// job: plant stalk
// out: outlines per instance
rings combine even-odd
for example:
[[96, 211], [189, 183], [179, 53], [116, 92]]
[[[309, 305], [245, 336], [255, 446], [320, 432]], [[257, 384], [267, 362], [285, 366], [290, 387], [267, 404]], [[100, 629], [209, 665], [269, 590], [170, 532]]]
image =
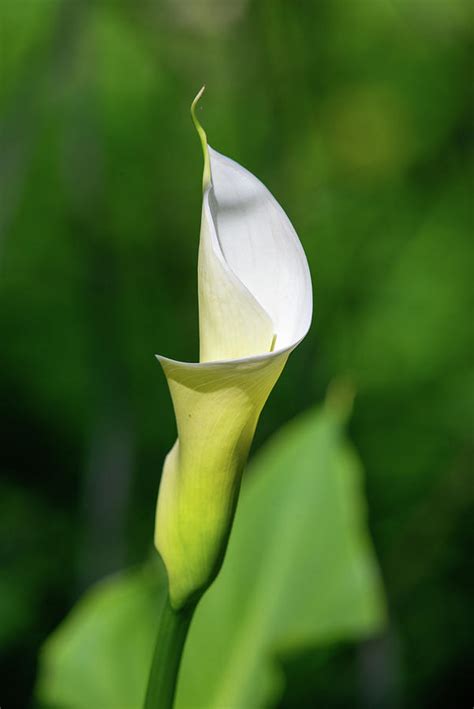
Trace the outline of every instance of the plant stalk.
[[187, 606], [177, 612], [171, 606], [169, 596], [167, 596], [160, 618], [156, 645], [150, 671], [147, 692], [143, 709], [172, 709], [173, 705], [181, 659], [187, 635], [196, 606], [196, 604]]

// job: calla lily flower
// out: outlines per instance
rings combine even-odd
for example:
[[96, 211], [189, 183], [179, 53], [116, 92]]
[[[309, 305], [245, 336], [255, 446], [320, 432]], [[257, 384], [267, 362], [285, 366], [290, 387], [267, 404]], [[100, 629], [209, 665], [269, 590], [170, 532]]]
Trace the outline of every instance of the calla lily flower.
[[306, 335], [312, 318], [312, 285], [307, 261], [297, 234], [283, 210], [265, 186], [247, 170], [210, 147], [205, 133], [195, 116], [195, 105], [205, 89], [201, 89], [192, 106], [192, 115], [202, 143], [204, 155], [203, 197], [198, 270], [200, 363], [180, 362], [158, 355], [169, 386], [177, 423], [178, 439], [165, 460], [157, 506], [155, 543], [167, 569], [171, 604], [176, 610], [197, 599], [211, 583], [220, 569], [233, 519], [242, 475], [260, 413], [290, 354]]

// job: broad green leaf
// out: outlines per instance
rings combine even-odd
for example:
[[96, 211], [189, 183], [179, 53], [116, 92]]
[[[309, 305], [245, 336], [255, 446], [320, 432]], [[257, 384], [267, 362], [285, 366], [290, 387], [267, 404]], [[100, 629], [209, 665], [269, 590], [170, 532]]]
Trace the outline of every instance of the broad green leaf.
[[222, 572], [201, 603], [195, 618], [183, 662], [176, 709], [229, 707], [233, 709], [264, 706], [277, 695], [281, 682], [275, 660], [277, 656], [321, 642], [370, 634], [380, 628], [384, 615], [380, 580], [365, 525], [365, 504], [362, 496], [360, 466], [354, 452], [344, 438], [337, 406], [328, 404], [322, 411], [314, 410], [285, 427], [256, 459], [249, 470]]
[[[316, 408], [283, 428], [255, 459], [247, 474], [223, 570], [198, 607], [184, 656], [177, 698], [177, 709], [245, 708], [266, 706], [277, 698], [283, 684], [276, 657], [322, 643], [365, 636], [379, 629], [385, 616], [378, 570], [367, 534], [360, 465], [345, 438], [339, 405], [332, 398], [322, 411]], [[150, 569], [110, 580], [88, 593], [45, 646], [40, 667], [39, 695], [43, 702], [67, 708], [139, 709], [144, 690], [161, 596]]]
[[112, 576], [91, 588], [77, 604], [66, 619], [44, 644], [40, 658], [40, 669], [37, 690], [39, 700], [47, 706], [65, 709], [131, 709], [141, 707], [147, 671], [154, 646], [159, 614], [166, 595], [166, 579], [162, 565], [152, 564], [137, 569]]

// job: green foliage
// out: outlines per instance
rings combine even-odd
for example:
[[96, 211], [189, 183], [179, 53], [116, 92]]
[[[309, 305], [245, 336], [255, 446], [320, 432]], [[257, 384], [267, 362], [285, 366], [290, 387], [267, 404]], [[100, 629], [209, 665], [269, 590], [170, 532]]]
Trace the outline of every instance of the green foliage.
[[[384, 617], [380, 580], [367, 534], [359, 463], [342, 430], [343, 400], [333, 396], [323, 410], [311, 411], [283, 428], [254, 460], [247, 474], [224, 566], [218, 578], [198, 607], [185, 651], [177, 699], [177, 709], [193, 706], [209, 709], [230, 706], [235, 709], [272, 704], [281, 693], [283, 679], [276, 660], [303, 648], [342, 639], [359, 638], [380, 630]], [[105, 709], [121, 706], [139, 707], [147, 676], [157, 616], [165, 587], [162, 575], [150, 567], [109, 580], [89, 592], [47, 642], [43, 651], [38, 692], [45, 704], [79, 709], [95, 706]]]
[[2, 0], [0, 11], [0, 41], [1, 45], [0, 66], [0, 111], [3, 107], [3, 102], [13, 94], [17, 86], [31, 70], [31, 62], [42, 58], [54, 33], [54, 26], [58, 16], [59, 0], [42, 0], [38, 2], [26, 2], [18, 3], [13, 0]]
[[156, 620], [166, 593], [166, 579], [163, 569], [154, 565], [107, 578], [85, 594], [72, 611], [70, 615], [47, 642], [43, 654], [38, 693], [46, 705], [75, 709], [90, 707], [113, 709], [117, 707], [140, 707], [147, 670], [151, 660], [157, 625]]

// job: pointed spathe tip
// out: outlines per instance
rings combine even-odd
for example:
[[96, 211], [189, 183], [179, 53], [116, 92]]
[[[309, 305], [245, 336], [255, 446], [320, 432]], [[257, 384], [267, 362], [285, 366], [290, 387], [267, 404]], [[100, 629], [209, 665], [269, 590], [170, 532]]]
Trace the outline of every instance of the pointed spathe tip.
[[210, 169], [207, 138], [206, 133], [196, 115], [196, 107], [206, 88], [204, 84], [195, 97], [191, 105], [191, 113], [192, 119], [200, 139], [202, 147], [204, 159], [203, 184], [203, 191], [207, 188], [210, 183]]
[[206, 88], [206, 87], [205, 83], [198, 92], [195, 97], [191, 105], [191, 112], [194, 113], [195, 109], [196, 106], [203, 94]]

